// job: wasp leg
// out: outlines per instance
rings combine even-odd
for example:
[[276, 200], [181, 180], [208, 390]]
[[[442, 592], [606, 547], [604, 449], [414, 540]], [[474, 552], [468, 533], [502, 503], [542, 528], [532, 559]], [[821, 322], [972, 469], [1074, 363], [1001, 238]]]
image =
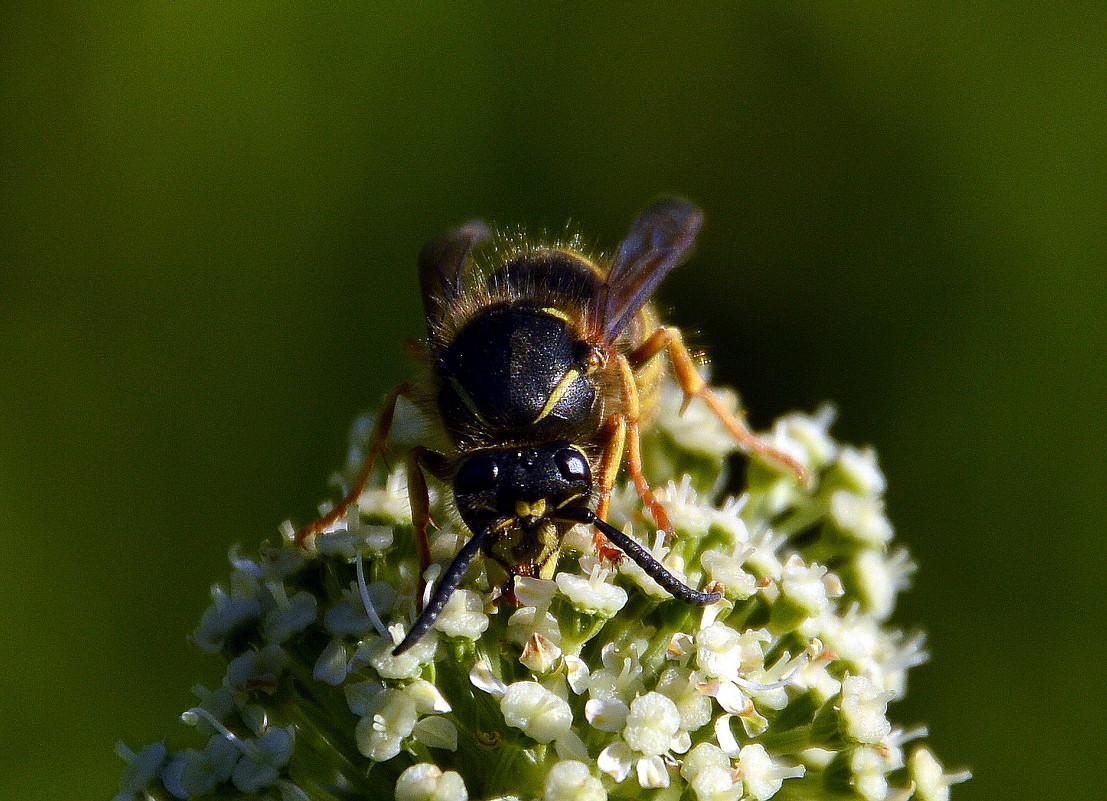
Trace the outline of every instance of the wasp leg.
[[[604, 429], [608, 431], [607, 442], [602, 453], [598, 474], [598, 488], [597, 517], [606, 520], [614, 484], [625, 452], [627, 426], [625, 417], [621, 414], [615, 414], [610, 417]], [[594, 528], [593, 537], [593, 544], [601, 559], [608, 562], [617, 562], [623, 558], [624, 554], [611, 546], [608, 540], [599, 530]]]
[[431, 563], [429, 544], [427, 537], [427, 525], [436, 525], [430, 513], [428, 486], [423, 472], [424, 469], [439, 478], [447, 478], [450, 470], [450, 462], [444, 455], [423, 446], [414, 446], [410, 451], [407, 465], [408, 493], [419, 563], [417, 598], [417, 607], [421, 608], [425, 586], [424, 573]]
[[628, 471], [634, 483], [640, 498], [648, 508], [658, 527], [666, 533], [667, 539], [676, 536], [672, 524], [663, 506], [656, 498], [644, 474], [642, 463], [639, 417], [640, 411], [638, 390], [631, 365], [626, 356], [618, 355], [616, 361], [619, 369], [625, 406], [623, 414], [626, 428], [626, 446]]
[[772, 461], [796, 475], [797, 479], [804, 485], [810, 484], [810, 478], [805, 468], [791, 457], [760, 439], [748, 426], [741, 414], [730, 411], [718, 396], [711, 390], [702, 377], [679, 329], [671, 326], [662, 326], [626, 357], [633, 369], [637, 369], [667, 348], [674, 370], [674, 374], [684, 394], [684, 400], [681, 410], [682, 414], [694, 398], [701, 398], [728, 430], [743, 450], [748, 453], [755, 453]]
[[361, 469], [351, 489], [344, 499], [330, 512], [300, 529], [296, 536], [296, 543], [303, 545], [320, 533], [328, 530], [346, 515], [364, 491], [371, 477], [375, 462], [385, 449], [392, 425], [397, 401], [402, 396], [409, 396], [415, 388], [413, 384], [406, 382], [393, 388], [386, 398], [381, 412], [368, 441], [366, 455]]

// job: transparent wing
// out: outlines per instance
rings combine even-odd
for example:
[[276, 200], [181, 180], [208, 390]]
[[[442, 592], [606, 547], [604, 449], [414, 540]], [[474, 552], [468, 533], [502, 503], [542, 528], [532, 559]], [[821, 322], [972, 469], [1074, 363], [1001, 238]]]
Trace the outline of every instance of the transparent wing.
[[632, 225], [629, 233], [620, 246], [607, 279], [607, 290], [600, 309], [604, 323], [604, 337], [608, 344], [613, 342], [648, 301], [666, 275], [688, 257], [703, 222], [703, 215], [699, 208], [690, 202], [679, 198], [663, 198], [656, 201], [643, 211]]

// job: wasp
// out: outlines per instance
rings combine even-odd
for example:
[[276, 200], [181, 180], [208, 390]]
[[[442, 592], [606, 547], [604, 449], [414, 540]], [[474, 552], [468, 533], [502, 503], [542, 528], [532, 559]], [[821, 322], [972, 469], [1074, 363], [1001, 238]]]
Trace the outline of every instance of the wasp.
[[641, 212], [610, 262], [597, 260], [567, 246], [529, 247], [501, 254], [492, 266], [475, 267], [475, 254], [492, 237], [485, 223], [473, 220], [429, 242], [420, 253], [418, 273], [427, 326], [424, 350], [429, 370], [425, 380], [400, 384], [388, 394], [367, 446], [363, 467], [346, 498], [334, 510], [297, 533], [301, 544], [338, 523], [359, 499], [387, 442], [399, 397], [409, 398], [438, 428], [449, 448], [412, 447], [407, 460], [409, 501], [423, 569], [430, 565], [426, 534], [431, 521], [427, 474], [452, 487], [453, 508], [471, 535], [439, 579], [423, 609], [393, 653], [402, 654], [428, 632], [480, 551], [503, 567], [508, 577], [504, 594], [511, 594], [516, 576], [553, 578], [565, 534], [576, 524], [591, 526], [602, 555], [612, 559], [629, 557], [671, 595], [689, 604], [706, 605], [721, 599], [722, 592], [694, 590], [668, 571], [646, 549], [605, 520], [612, 491], [623, 465], [658, 528], [673, 536], [673, 526], [644, 475], [640, 437], [652, 414], [659, 379], [668, 369], [684, 393], [684, 409], [695, 397], [704, 400], [745, 451], [763, 455], [805, 480], [802, 466], [757, 438], [706, 384], [678, 328], [660, 324], [649, 302], [664, 277], [688, 257], [703, 222], [701, 210], [686, 200], [663, 197]]

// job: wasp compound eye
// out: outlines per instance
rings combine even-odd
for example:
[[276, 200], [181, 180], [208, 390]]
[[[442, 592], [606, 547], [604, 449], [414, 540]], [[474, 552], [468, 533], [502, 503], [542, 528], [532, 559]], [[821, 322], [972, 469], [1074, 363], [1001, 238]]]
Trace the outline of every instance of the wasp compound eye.
[[562, 476], [567, 480], [576, 481], [588, 479], [590, 472], [588, 462], [582, 453], [574, 448], [569, 447], [561, 450], [555, 455], [555, 461]]
[[494, 488], [498, 481], [500, 472], [498, 463], [491, 455], [478, 453], [471, 456], [461, 464], [456, 475], [454, 483], [455, 491], [461, 493], [475, 493]]

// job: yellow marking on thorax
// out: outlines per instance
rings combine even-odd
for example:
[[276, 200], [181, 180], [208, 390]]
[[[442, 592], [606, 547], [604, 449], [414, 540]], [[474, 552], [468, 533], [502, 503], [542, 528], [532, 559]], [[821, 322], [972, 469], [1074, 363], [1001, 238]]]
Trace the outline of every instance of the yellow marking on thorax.
[[571, 319], [569, 315], [560, 309], [553, 307], [542, 307], [540, 311], [548, 315], [562, 320], [567, 323], [571, 322]]
[[580, 371], [575, 368], [571, 368], [564, 375], [552, 391], [544, 406], [534, 421], [534, 423], [538, 423], [550, 414], [566, 393], [569, 387], [580, 375]]

